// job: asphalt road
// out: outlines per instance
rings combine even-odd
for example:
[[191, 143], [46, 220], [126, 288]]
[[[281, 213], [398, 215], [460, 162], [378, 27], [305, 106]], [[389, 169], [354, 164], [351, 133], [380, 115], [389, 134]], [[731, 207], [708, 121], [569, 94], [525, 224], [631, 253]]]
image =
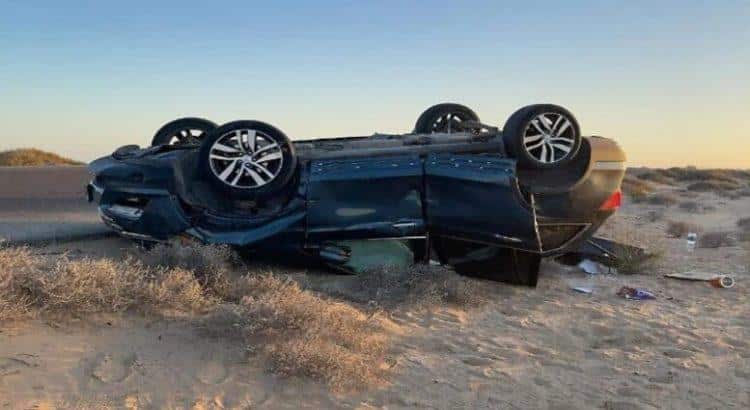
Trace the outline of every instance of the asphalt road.
[[110, 232], [100, 220], [95, 205], [86, 202], [85, 187], [90, 178], [85, 166], [50, 166], [48, 167], [0, 167], [0, 238], [12, 243], [34, 243], [73, 240], [106, 235]]

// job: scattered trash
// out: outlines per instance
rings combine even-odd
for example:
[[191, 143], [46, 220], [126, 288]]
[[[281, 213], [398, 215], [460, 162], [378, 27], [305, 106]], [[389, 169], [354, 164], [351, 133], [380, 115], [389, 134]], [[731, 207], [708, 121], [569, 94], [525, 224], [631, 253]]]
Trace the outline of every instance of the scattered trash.
[[617, 269], [611, 266], [588, 259], [584, 259], [576, 265], [587, 274], [617, 274]]
[[697, 241], [697, 234], [693, 232], [689, 232], [687, 235], [686, 246], [687, 251], [691, 253], [695, 250], [696, 245]]
[[572, 287], [571, 289], [574, 291], [581, 293], [587, 294], [591, 294], [593, 293], [593, 289], [589, 287], [580, 286], [578, 287]]
[[623, 286], [616, 294], [627, 299], [632, 300], [641, 300], [656, 299], [655, 295], [649, 291], [642, 289]]
[[665, 277], [677, 279], [697, 281], [705, 281], [711, 283], [714, 287], [721, 288], [730, 288], [734, 286], [735, 282], [732, 276], [728, 275], [704, 272], [692, 272], [666, 274]]
[[615, 268], [620, 264], [623, 258], [629, 260], [638, 261], [646, 259], [649, 255], [644, 248], [619, 243], [598, 237], [594, 237], [583, 243], [579, 248], [572, 252], [567, 253], [556, 259], [561, 263], [569, 265], [579, 265], [579, 267], [588, 273], [593, 273], [586, 270], [581, 264], [588, 260], [599, 264], [599, 273], [605, 272], [610, 273], [617, 273]]
[[734, 279], [730, 276], [726, 275], [721, 275], [714, 278], [710, 281], [711, 285], [718, 288], [732, 288], [735, 283]]

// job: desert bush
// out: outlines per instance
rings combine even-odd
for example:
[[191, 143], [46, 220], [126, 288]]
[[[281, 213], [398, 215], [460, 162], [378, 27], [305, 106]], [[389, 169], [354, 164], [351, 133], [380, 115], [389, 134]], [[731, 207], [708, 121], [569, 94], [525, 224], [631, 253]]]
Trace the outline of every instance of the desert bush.
[[619, 252], [615, 267], [619, 273], [627, 274], [650, 273], [658, 269], [663, 259], [665, 247], [664, 239], [648, 230], [640, 228], [627, 220], [616, 216], [617, 217], [608, 219], [605, 229], [601, 233], [606, 237], [619, 243], [640, 248], [644, 251], [636, 250], [632, 252]]
[[678, 221], [670, 220], [667, 224], [666, 232], [668, 236], [675, 238], [679, 238], [683, 237], [689, 233], [692, 232], [698, 233], [700, 229], [696, 224], [689, 223], [682, 221]]
[[151, 269], [134, 259], [115, 261], [107, 259], [90, 259], [70, 260], [65, 255], [50, 261], [35, 254], [28, 248], [0, 248], [0, 298], [5, 306], [14, 306], [11, 310], [17, 314], [62, 313], [75, 315], [100, 312], [122, 312], [128, 310], [152, 311], [165, 309], [189, 312], [200, 312], [213, 305], [215, 301], [205, 294], [191, 272], [181, 269]]
[[674, 184], [675, 181], [670, 177], [661, 172], [661, 170], [650, 170], [640, 174], [638, 178], [648, 181], [663, 184], [670, 185]]
[[0, 152], [0, 166], [36, 166], [59, 165], [83, 165], [83, 163], [62, 157], [56, 154], [50, 153], [36, 149], [16, 149], [7, 151]]
[[667, 192], [663, 192], [659, 193], [655, 193], [648, 196], [646, 200], [649, 204], [666, 206], [668, 207], [673, 205], [679, 202], [679, 200], [673, 193]]
[[699, 236], [698, 241], [698, 246], [704, 248], [715, 248], [727, 246], [732, 246], [736, 244], [736, 238], [731, 231], [711, 231], [713, 232], [708, 232]]
[[388, 308], [399, 307], [406, 305], [413, 307], [426, 307], [445, 304], [460, 306], [477, 306], [483, 303], [483, 297], [480, 284], [478, 280], [459, 275], [443, 267], [422, 265], [414, 265], [406, 268], [391, 266], [385, 266], [368, 270], [357, 275], [355, 284], [346, 296], [362, 302], [373, 303], [380, 307]]
[[367, 315], [350, 305], [330, 300], [303, 289], [294, 281], [286, 280], [272, 274], [247, 275], [240, 280], [240, 287], [248, 291], [241, 301], [243, 325], [249, 339], [259, 336], [269, 338], [274, 341], [266, 344], [265, 350], [271, 360], [272, 371], [285, 376], [307, 376], [325, 381], [335, 389], [348, 390], [379, 382], [384, 378], [383, 367], [387, 344], [387, 340], [375, 315]]
[[724, 193], [728, 191], [734, 190], [740, 187], [738, 183], [733, 181], [731, 182], [727, 181], [715, 180], [707, 180], [693, 183], [687, 186], [687, 190], [691, 191], [700, 192], [705, 192]]
[[646, 219], [649, 223], [653, 223], [662, 220], [664, 217], [665, 213], [663, 209], [660, 209], [656, 210], [649, 210], [646, 215]]
[[30, 248], [0, 247], [0, 321], [31, 316], [51, 314], [80, 315], [90, 313], [117, 313], [131, 311], [170, 316], [176, 313], [195, 313], [210, 319], [221, 308], [232, 307], [232, 327], [247, 338], [251, 346], [259, 346], [268, 357], [274, 371], [283, 375], [304, 375], [325, 381], [334, 389], [355, 389], [381, 381], [385, 374], [384, 358], [387, 347], [387, 337], [380, 324], [378, 310], [369, 314], [351, 305], [329, 299], [300, 287], [297, 283], [272, 272], [255, 272], [242, 276], [232, 270], [235, 265], [231, 251], [226, 248], [194, 245], [186, 247], [159, 247], [143, 255], [143, 260], [130, 258], [119, 261], [87, 258], [72, 260], [65, 256], [47, 258], [34, 254]]
[[750, 178], [750, 171], [718, 169], [698, 169], [695, 167], [690, 166], [688, 167], [674, 167], [662, 170], [654, 170], [665, 176], [680, 181], [710, 181], [736, 183], [736, 179], [743, 179]]
[[702, 207], [698, 202], [694, 201], [684, 201], [679, 204], [679, 208], [684, 211], [693, 213], [700, 212], [704, 209]]
[[159, 244], [140, 256], [140, 260], [147, 266], [152, 267], [187, 270], [191, 271], [204, 288], [209, 290], [221, 299], [236, 302], [240, 300], [244, 289], [236, 287], [231, 278], [232, 274], [241, 264], [236, 254], [227, 245], [203, 245], [195, 243], [188, 244]]
[[622, 191], [631, 198], [634, 202], [642, 202], [647, 198], [648, 194], [652, 192], [654, 188], [652, 184], [649, 183], [636, 178], [630, 175], [626, 175], [622, 182]]

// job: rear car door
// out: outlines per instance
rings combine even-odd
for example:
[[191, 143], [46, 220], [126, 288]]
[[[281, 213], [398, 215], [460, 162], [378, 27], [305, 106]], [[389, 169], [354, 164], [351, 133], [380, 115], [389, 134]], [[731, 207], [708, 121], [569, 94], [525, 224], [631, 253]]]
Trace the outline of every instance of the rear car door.
[[488, 155], [447, 154], [439, 153], [427, 155], [424, 164], [425, 186], [425, 204], [426, 224], [430, 233], [444, 237], [530, 251], [539, 251], [539, 243], [533, 207], [529, 202], [531, 198], [525, 199], [518, 187], [515, 160]]

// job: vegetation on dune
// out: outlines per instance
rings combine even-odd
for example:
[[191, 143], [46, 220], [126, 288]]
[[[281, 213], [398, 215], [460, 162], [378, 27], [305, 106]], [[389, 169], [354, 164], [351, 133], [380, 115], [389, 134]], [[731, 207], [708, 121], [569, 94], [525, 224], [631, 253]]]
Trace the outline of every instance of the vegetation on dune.
[[333, 390], [354, 390], [381, 383], [387, 374], [388, 335], [383, 325], [382, 309], [391, 306], [438, 304], [475, 305], [479, 283], [446, 270], [385, 268], [354, 277], [350, 285], [348, 302], [333, 299], [303, 287], [289, 275], [245, 265], [230, 248], [222, 246], [170, 246], [160, 245], [143, 254], [121, 260], [43, 256], [26, 247], [0, 247], [0, 321], [49, 316], [60, 318], [98, 313], [135, 312], [148, 315], [200, 318], [204, 326], [221, 334], [239, 335], [253, 351], [266, 355], [271, 371], [283, 376], [306, 376], [328, 383]]
[[728, 231], [713, 231], [700, 235], [698, 242], [698, 246], [704, 248], [715, 248], [727, 246], [732, 246], [736, 245], [737, 241], [736, 236], [734, 232]]
[[701, 181], [692, 183], [687, 186], [687, 190], [691, 191], [704, 192], [722, 192], [734, 190], [740, 188], [740, 185], [735, 181], [731, 182], [727, 181], [715, 180], [708, 180], [706, 181]]
[[700, 227], [694, 224], [682, 221], [678, 221], [670, 220], [667, 224], [666, 232], [668, 236], [675, 238], [681, 238], [685, 236], [689, 233], [697, 233], [700, 231]]
[[654, 190], [654, 186], [650, 183], [639, 179], [631, 175], [626, 175], [622, 182], [622, 191], [627, 195], [635, 202], [641, 202], [645, 201], [650, 193]]
[[0, 166], [40, 166], [63, 165], [82, 165], [83, 163], [54, 154], [36, 149], [30, 148], [28, 149], [19, 149], [4, 151], [0, 152]]

